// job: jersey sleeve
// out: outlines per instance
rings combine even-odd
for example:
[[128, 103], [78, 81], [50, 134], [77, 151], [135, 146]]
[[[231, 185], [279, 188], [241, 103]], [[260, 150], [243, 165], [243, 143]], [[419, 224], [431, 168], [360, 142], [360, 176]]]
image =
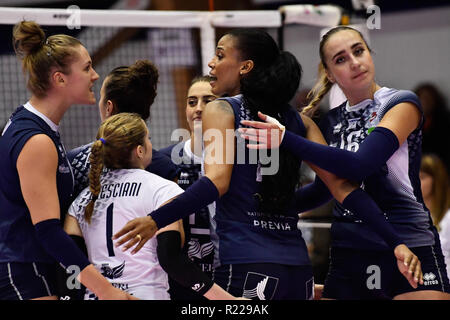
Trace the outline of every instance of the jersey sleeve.
[[88, 188], [85, 188], [76, 198], [71, 204], [68, 209], [68, 214], [76, 219], [81, 226], [84, 221], [84, 215], [85, 209], [92, 197], [92, 195]]
[[88, 186], [89, 182], [88, 175], [90, 167], [89, 158], [91, 150], [92, 143], [71, 150], [67, 153], [67, 157], [71, 165], [74, 177], [75, 184], [74, 189], [74, 196], [77, 196], [82, 190]]
[[422, 125], [424, 120], [423, 115], [423, 109], [421, 105], [420, 101], [417, 95], [413, 92], [409, 90], [399, 90], [394, 94], [393, 94], [391, 98], [384, 104], [380, 110], [380, 115], [379, 113], [380, 120], [382, 119], [387, 112], [400, 103], [409, 102], [416, 106], [422, 115], [422, 119], [419, 125], [420, 128]]
[[46, 134], [42, 132], [42, 131], [34, 129], [29, 129], [27, 130], [23, 130], [20, 135], [18, 135], [12, 139], [11, 138], [10, 150], [9, 148], [12, 161], [13, 164], [17, 163], [17, 161], [18, 157], [22, 150], [24, 146], [31, 137], [38, 134]]
[[184, 192], [175, 182], [160, 177], [155, 175], [156, 174], [147, 173], [148, 177], [145, 181], [146, 181], [144, 188], [143, 199], [145, 205], [146, 215], [152, 212], [161, 206], [166, 202]]

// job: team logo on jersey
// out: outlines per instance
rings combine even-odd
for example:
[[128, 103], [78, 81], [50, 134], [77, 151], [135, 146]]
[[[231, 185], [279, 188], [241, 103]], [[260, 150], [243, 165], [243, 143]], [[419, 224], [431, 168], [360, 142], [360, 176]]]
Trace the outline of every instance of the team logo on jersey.
[[357, 127], [357, 125], [360, 119], [358, 118], [354, 118], [352, 119], [348, 119], [348, 129], [356, 129]]
[[214, 248], [213, 242], [209, 242], [202, 244], [201, 245], [198, 239], [191, 239], [188, 244], [189, 246], [188, 250], [188, 254], [189, 258], [191, 258], [195, 257], [199, 259], [201, 259], [207, 256], [213, 252]]
[[206, 285], [203, 283], [195, 283], [197, 284], [193, 284], [195, 285], [191, 287], [192, 289], [193, 290], [197, 292], [198, 292]]
[[267, 275], [252, 272], [248, 272], [245, 280], [243, 293], [243, 297], [251, 299], [257, 298], [260, 300], [271, 300], [273, 297], [277, 288], [278, 283], [279, 279], [274, 277], [271, 277]]
[[64, 174], [66, 173], [70, 173], [70, 168], [64, 164], [60, 164], [62, 165], [59, 165], [58, 169], [60, 173]]
[[424, 282], [424, 286], [433, 285], [435, 285], [439, 283], [439, 281], [437, 280], [435, 275], [431, 272], [427, 273], [424, 273], [423, 278]]
[[373, 111], [375, 112], [372, 112], [368, 121], [370, 126], [367, 131], [367, 134], [369, 134], [376, 128], [376, 124], [378, 123], [375, 123], [377, 119], [377, 112]]
[[111, 268], [108, 263], [104, 264], [101, 265], [101, 274], [105, 277], [111, 279], [116, 279], [122, 276], [125, 266], [125, 260], [123, 263], [118, 266], [114, 267]]

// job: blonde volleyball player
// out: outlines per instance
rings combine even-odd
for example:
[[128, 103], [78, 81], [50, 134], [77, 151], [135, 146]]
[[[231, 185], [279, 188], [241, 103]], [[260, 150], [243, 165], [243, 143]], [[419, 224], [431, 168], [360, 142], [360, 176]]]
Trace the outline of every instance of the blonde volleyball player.
[[[152, 160], [152, 147], [147, 126], [138, 114], [130, 113], [120, 113], [109, 118], [100, 126], [97, 136], [97, 141], [93, 143], [90, 158], [89, 187], [83, 190], [72, 204], [65, 221], [65, 229], [67, 233], [84, 237], [90, 261], [116, 287], [126, 291], [136, 297], [150, 300], [169, 300], [168, 274], [183, 285], [191, 288], [209, 299], [233, 299], [234, 297], [215, 284], [181, 252], [184, 236], [181, 219], [158, 231], [157, 237], [148, 242], [138, 253], [134, 254], [115, 248], [111, 236], [130, 220], [139, 217], [143, 217], [184, 191], [176, 183], [162, 178], [145, 170]], [[95, 295], [87, 291], [85, 299], [95, 299]], [[104, 166], [109, 170], [102, 174]]]
[[99, 77], [93, 68], [89, 53], [78, 39], [63, 34], [53, 35], [47, 38], [43, 30], [37, 23], [30, 21], [22, 21], [14, 26], [13, 37], [15, 50], [22, 60], [23, 69], [27, 76], [27, 86], [32, 94], [30, 100], [13, 113], [3, 131], [0, 141], [0, 205], [1, 209], [0, 238], [0, 300], [57, 299], [55, 272], [58, 267], [57, 262], [65, 268], [76, 265], [80, 271], [79, 279], [84, 285], [97, 293], [103, 299], [127, 299], [132, 297], [113, 287], [91, 264], [63, 230], [60, 219], [60, 213], [65, 211], [70, 202], [73, 185], [73, 174], [58, 132], [59, 124], [67, 110], [74, 104], [95, 104], [95, 97], [92, 88], [94, 83]]

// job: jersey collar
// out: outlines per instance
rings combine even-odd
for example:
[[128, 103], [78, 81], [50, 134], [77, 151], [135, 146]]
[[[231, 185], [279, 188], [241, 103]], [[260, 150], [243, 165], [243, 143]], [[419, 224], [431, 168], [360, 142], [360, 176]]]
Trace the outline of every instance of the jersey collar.
[[25, 108], [32, 113], [36, 115], [46, 122], [47, 124], [53, 131], [58, 132], [59, 126], [60, 125], [57, 125], [53, 122], [46, 116], [33, 107], [29, 101], [28, 102], [24, 104], [24, 108]]

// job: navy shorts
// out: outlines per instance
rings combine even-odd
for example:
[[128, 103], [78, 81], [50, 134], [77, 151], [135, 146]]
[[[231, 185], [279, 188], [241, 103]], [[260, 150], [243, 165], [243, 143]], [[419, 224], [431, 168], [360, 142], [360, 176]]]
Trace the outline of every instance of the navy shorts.
[[41, 297], [57, 295], [55, 288], [56, 282], [55, 276], [56, 264], [37, 263], [24, 263], [10, 262], [8, 263], [0, 263], [0, 300], [27, 300]]
[[224, 265], [219, 267], [214, 270], [213, 278], [216, 284], [217, 284], [236, 297], [244, 297], [256, 300], [309, 300], [313, 299], [314, 285], [313, 275], [311, 266], [295, 266], [266, 263], [258, 263], [254, 264], [242, 264]]
[[410, 248], [417, 256], [420, 260], [424, 279], [424, 284], [414, 289], [400, 272], [397, 266], [397, 261], [392, 251], [375, 251], [361, 250], [346, 248], [331, 248], [331, 255], [329, 272], [325, 281], [322, 297], [325, 298], [345, 300], [368, 299], [391, 299], [400, 294], [416, 291], [427, 290], [433, 290], [445, 292], [449, 292], [449, 281], [446, 272], [445, 264], [441, 250], [435, 246], [427, 246], [423, 247]]

